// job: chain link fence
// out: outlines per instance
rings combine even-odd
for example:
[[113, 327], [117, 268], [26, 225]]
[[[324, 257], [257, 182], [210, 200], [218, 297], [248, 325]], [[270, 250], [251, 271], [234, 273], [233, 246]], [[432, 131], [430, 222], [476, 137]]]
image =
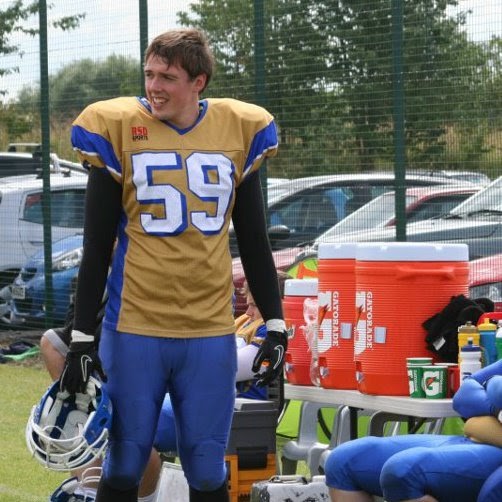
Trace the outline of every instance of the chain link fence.
[[[280, 152], [263, 170], [274, 248], [296, 248], [289, 258], [293, 263], [300, 244], [311, 243], [330, 227], [372, 199], [394, 189], [396, 194], [385, 200], [394, 221], [397, 240], [413, 240], [411, 221], [438, 215], [473, 193], [444, 194], [415, 217], [406, 216], [411, 199], [429, 196], [407, 192], [409, 175], [448, 182], [461, 179], [483, 186], [500, 176], [502, 161], [502, 6], [495, 0], [403, 2], [399, 0], [336, 1], [236, 0], [123, 0], [119, 3], [94, 0], [39, 2], [0, 0], [0, 176], [42, 171], [37, 182], [30, 177], [0, 180], [0, 292], [2, 324], [61, 324], [73, 290], [80, 256], [81, 229], [86, 176], [80, 169], [69, 141], [72, 120], [91, 102], [123, 95], [142, 95], [142, 54], [149, 40], [162, 31], [178, 26], [197, 26], [207, 31], [217, 59], [217, 71], [204, 97], [232, 97], [266, 106], [276, 117], [280, 136]], [[474, 237], [477, 247], [470, 247], [471, 258], [502, 253], [500, 190], [496, 185], [489, 197], [474, 210], [484, 211], [485, 232]], [[494, 260], [477, 296], [485, 293], [500, 299], [502, 293], [500, 261]], [[352, 175], [344, 184], [315, 185], [312, 177]], [[371, 219], [384, 209], [374, 209], [358, 219], [368, 230], [383, 222]], [[372, 182], [380, 172], [393, 175], [391, 182]], [[467, 227], [454, 242], [471, 239], [473, 231]], [[303, 179], [287, 189], [284, 179]], [[299, 193], [295, 199], [280, 195], [282, 186], [285, 194]], [[325, 202], [332, 205], [323, 213], [320, 209]]]

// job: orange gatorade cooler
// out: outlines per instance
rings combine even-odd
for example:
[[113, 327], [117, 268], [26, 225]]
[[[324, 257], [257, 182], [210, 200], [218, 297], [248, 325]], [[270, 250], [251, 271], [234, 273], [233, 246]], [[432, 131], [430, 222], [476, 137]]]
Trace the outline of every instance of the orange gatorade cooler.
[[310, 374], [312, 358], [312, 352], [307, 339], [308, 333], [308, 328], [317, 322], [317, 298], [318, 278], [309, 278], [307, 279], [289, 279], [285, 281], [284, 288], [283, 308], [286, 325], [290, 332], [285, 360], [285, 377], [289, 383], [299, 385], [313, 385]]
[[318, 332], [317, 349], [318, 353], [320, 385], [325, 388], [348, 389], [356, 389], [357, 385], [354, 358], [355, 278], [355, 261], [356, 243], [320, 243], [318, 249]]
[[442, 244], [395, 242], [391, 243], [360, 243], [356, 249], [356, 332], [354, 344], [354, 352], [356, 368], [357, 387], [362, 393], [380, 395], [408, 395], [409, 389], [407, 380], [406, 357], [436, 356], [427, 350], [425, 340], [426, 333], [421, 324], [446, 306], [453, 296], [461, 294], [468, 295], [468, 247], [464, 244]]

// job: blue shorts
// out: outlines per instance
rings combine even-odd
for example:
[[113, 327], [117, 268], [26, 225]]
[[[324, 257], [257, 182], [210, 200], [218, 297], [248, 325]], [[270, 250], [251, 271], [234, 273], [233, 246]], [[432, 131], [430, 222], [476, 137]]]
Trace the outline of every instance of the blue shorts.
[[462, 436], [455, 436], [420, 434], [411, 434], [402, 436], [380, 437], [366, 437], [347, 442], [337, 447], [330, 453], [325, 466], [327, 486], [348, 491], [364, 491], [374, 495], [383, 496], [387, 502], [391, 502], [419, 498], [427, 494], [439, 500], [462, 502], [470, 502], [475, 501], [485, 481], [502, 463], [502, 448], [473, 442]]
[[226, 479], [224, 456], [231, 425], [235, 395], [235, 379], [237, 364], [235, 335], [187, 339], [163, 338], [121, 333], [103, 327], [99, 350], [100, 357], [108, 380], [106, 387], [113, 405], [113, 418], [109, 445], [103, 466], [103, 476], [111, 487], [126, 489], [138, 485], [148, 460], [155, 437], [161, 409], [166, 393], [169, 392], [176, 426], [179, 457], [190, 486], [200, 491], [211, 491], [220, 487]]

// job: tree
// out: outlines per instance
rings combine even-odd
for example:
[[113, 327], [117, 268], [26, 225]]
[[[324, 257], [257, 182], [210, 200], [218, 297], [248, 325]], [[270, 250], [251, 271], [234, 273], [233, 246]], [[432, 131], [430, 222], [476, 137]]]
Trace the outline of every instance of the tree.
[[96, 61], [88, 59], [80, 60], [65, 66], [54, 75], [50, 76], [50, 93], [52, 112], [58, 120], [73, 120], [79, 112], [92, 102], [111, 98], [123, 95], [139, 95], [142, 75], [140, 62], [135, 58], [112, 54], [102, 61]]
[[[29, 28], [24, 27], [24, 23], [32, 16], [39, 12], [39, 2], [30, 2], [26, 4], [23, 0], [16, 0], [4, 9], [0, 9], [0, 55], [18, 54], [22, 56], [23, 52], [20, 46], [10, 42], [10, 38], [12, 34], [17, 32], [24, 33], [31, 36], [35, 36], [39, 33], [37, 29]], [[50, 21], [51, 25], [64, 31], [76, 28], [79, 24], [80, 20], [84, 18], [85, 14], [81, 13]], [[0, 76], [19, 72], [19, 68], [15, 66], [8, 68], [0, 68]], [[0, 90], [0, 94], [4, 95], [6, 91]]]
[[[393, 162], [393, 125], [394, 121], [392, 15], [390, 0], [275, 0], [264, 3], [267, 106], [278, 119], [282, 141], [281, 155], [270, 163], [275, 167], [284, 162], [289, 172], [295, 168], [298, 173], [307, 166], [310, 174], [346, 170], [348, 162], [354, 170], [372, 170], [381, 166], [390, 167]], [[446, 14], [447, 7], [457, 4], [456, 0], [418, 0], [404, 3], [404, 43], [403, 47], [407, 152], [411, 163], [419, 167], [435, 167], [446, 150], [445, 135], [449, 128], [458, 126], [465, 116], [466, 103], [473, 104], [467, 97], [483, 89], [480, 77], [487, 65], [487, 53], [478, 45], [469, 41], [460, 29], [465, 22], [465, 13], [453, 19]], [[253, 78], [256, 71], [253, 50], [253, 0], [201, 0], [196, 4], [190, 4], [188, 12], [179, 14], [180, 24], [199, 26], [209, 34], [219, 66], [210, 91], [253, 100]]]
[[[39, 12], [39, 2], [34, 1], [26, 3], [21, 0], [12, 1], [6, 8], [0, 8], [0, 55], [18, 54], [21, 58], [24, 52], [20, 46], [11, 42], [11, 38], [14, 33], [23, 33], [33, 37], [38, 36], [38, 30], [33, 28], [26, 28], [24, 25], [27, 20]], [[15, 103], [3, 104], [0, 109], [0, 122], [2, 126], [2, 134], [5, 132], [9, 138], [17, 138], [31, 131], [38, 124], [39, 110], [39, 102], [28, 108], [21, 108]], [[51, 25], [64, 31], [76, 28], [79, 24], [80, 20], [84, 18], [86, 14], [77, 14], [50, 21]], [[20, 72], [17, 66], [0, 68], [0, 76]], [[0, 88], [0, 96], [6, 96], [6, 91]], [[39, 97], [39, 93], [35, 96]]]
[[[112, 54], [103, 61], [94, 61], [90, 59], [84, 59], [69, 64], [60, 69], [57, 73], [49, 77], [50, 110], [51, 122], [55, 130], [60, 131], [64, 128], [68, 128], [80, 111], [93, 102], [123, 95], [139, 95], [140, 91], [142, 75], [140, 62], [134, 58]], [[21, 134], [26, 132], [28, 124], [30, 130], [35, 130], [39, 123], [39, 113], [40, 91], [39, 86], [24, 86], [19, 93], [17, 101], [9, 106], [9, 110], [17, 116], [16, 126], [20, 120], [24, 120], [24, 127], [18, 130]], [[14, 131], [9, 129], [13, 136]]]

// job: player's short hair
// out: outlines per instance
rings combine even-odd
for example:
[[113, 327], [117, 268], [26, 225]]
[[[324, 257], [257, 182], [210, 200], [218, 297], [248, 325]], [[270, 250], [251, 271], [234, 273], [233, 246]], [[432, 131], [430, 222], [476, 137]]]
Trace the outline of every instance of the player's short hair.
[[183, 28], [170, 30], [163, 33], [154, 38], [146, 49], [144, 59], [145, 63], [152, 56], [157, 56], [163, 60], [167, 65], [173, 64], [178, 65], [186, 71], [192, 80], [202, 74], [206, 74], [206, 84], [203, 90], [206, 88], [212, 76], [214, 68], [214, 57], [208, 43], [206, 35], [200, 30], [193, 28]]
[[[293, 277], [286, 272], [278, 269], [277, 274], [278, 282], [279, 286], [279, 290], [281, 298], [283, 298], [284, 294], [285, 281], [292, 278]], [[240, 290], [241, 295], [246, 296], [250, 293], [249, 284], [248, 286], [247, 280], [244, 280], [242, 287]]]

